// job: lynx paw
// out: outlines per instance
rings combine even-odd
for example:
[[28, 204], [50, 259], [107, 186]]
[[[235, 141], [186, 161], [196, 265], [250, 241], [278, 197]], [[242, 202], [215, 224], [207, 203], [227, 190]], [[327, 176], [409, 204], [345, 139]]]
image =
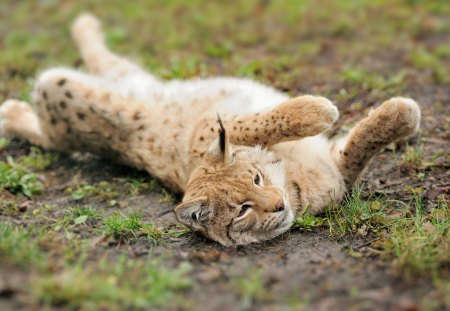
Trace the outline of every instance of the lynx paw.
[[88, 13], [83, 13], [77, 17], [73, 23], [72, 28], [73, 31], [81, 31], [87, 29], [100, 30], [100, 23], [98, 19], [92, 14]]
[[287, 115], [294, 119], [294, 122], [304, 126], [308, 126], [310, 130], [315, 132], [314, 135], [322, 132], [330, 128], [334, 122], [338, 119], [339, 115], [337, 107], [330, 101], [327, 98], [308, 95], [300, 96], [290, 100], [279, 107]]
[[[97, 39], [101, 39], [102, 37], [99, 20], [93, 15], [89, 13], [83, 13], [77, 17], [73, 23], [71, 28], [71, 32], [73, 37], [77, 42], [81, 42], [84, 39], [92, 39], [92, 34]], [[87, 35], [91, 38], [87, 38], [86, 35]]]
[[375, 111], [379, 110], [379, 113], [392, 116], [397, 116], [397, 119], [395, 121], [399, 125], [398, 134], [399, 138], [408, 136], [412, 135], [418, 131], [420, 125], [421, 113], [420, 109], [417, 103], [413, 100], [409, 98], [401, 97], [395, 97], [385, 102], [377, 109]]
[[32, 112], [32, 108], [27, 104], [18, 100], [13, 99], [9, 99], [3, 103], [0, 107], [0, 135], [4, 136], [13, 134], [13, 125], [20, 125], [20, 118], [25, 114]]

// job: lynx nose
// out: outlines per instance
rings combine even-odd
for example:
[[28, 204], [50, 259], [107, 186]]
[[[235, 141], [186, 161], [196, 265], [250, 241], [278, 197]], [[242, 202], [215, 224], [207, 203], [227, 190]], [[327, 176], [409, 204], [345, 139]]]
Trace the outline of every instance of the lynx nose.
[[284, 211], [285, 207], [284, 200], [280, 199], [277, 203], [276, 205], [275, 212], [279, 212]]

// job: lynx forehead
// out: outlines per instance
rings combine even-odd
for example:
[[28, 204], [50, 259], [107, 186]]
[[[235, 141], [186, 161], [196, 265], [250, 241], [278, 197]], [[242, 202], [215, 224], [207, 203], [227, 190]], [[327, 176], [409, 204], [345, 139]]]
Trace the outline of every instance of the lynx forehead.
[[246, 79], [217, 78], [162, 82], [132, 62], [109, 51], [105, 44], [98, 20], [93, 15], [85, 14], [77, 18], [72, 27], [72, 35], [90, 74], [64, 68], [50, 69], [38, 77], [33, 94], [33, 106], [10, 98], [0, 108], [0, 134], [18, 136], [44, 148], [63, 151], [87, 151], [147, 171], [161, 180], [175, 192], [184, 192], [183, 202], [174, 209], [175, 217], [185, 225], [226, 246], [252, 243], [273, 238], [288, 230], [295, 215], [308, 207], [311, 212], [319, 213], [332, 203], [338, 203], [376, 152], [391, 142], [412, 134], [417, 130], [420, 120], [420, 109], [413, 100], [399, 97], [386, 101], [355, 126], [345, 138], [329, 140], [320, 134], [332, 126], [338, 117], [337, 108], [326, 98], [306, 95], [290, 99], [274, 89]]

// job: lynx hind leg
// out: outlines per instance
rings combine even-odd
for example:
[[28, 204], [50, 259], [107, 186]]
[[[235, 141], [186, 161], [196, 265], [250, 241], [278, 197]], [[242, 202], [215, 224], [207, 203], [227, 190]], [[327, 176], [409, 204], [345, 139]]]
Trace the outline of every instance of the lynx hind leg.
[[142, 80], [147, 80], [151, 82], [156, 82], [156, 79], [150, 74], [141, 69], [138, 65], [130, 61], [124, 57], [118, 55], [110, 51], [106, 45], [100, 22], [93, 14], [85, 13], [76, 18], [72, 25], [71, 30], [72, 36], [81, 55], [90, 72], [113, 81], [119, 81], [129, 77], [137, 76]]
[[144, 119], [147, 114], [145, 105], [134, 102], [119, 95], [100, 79], [78, 72], [65, 69], [52, 69], [42, 74], [37, 82], [33, 97], [35, 108], [41, 122], [41, 128], [52, 144], [64, 151], [87, 151], [99, 155], [121, 160], [119, 153], [128, 148], [129, 136], [145, 129]]
[[99, 106], [103, 106], [105, 111], [107, 111], [108, 101], [111, 97], [106, 98], [106, 94], [103, 100], [98, 99], [100, 92], [105, 89], [100, 80], [84, 74], [67, 69], [52, 69], [45, 72], [38, 78], [33, 95], [33, 102], [37, 113], [41, 122], [41, 128], [52, 144], [58, 146], [60, 150], [75, 150], [88, 151], [94, 145], [102, 145], [102, 141], [99, 136], [100, 132], [107, 136], [107, 131], [110, 130], [104, 119], [100, 114]]
[[336, 144], [337, 162], [346, 183], [347, 187], [351, 187], [354, 181], [369, 161], [380, 149], [394, 141], [412, 135], [418, 130], [420, 122], [421, 114], [418, 104], [413, 100], [408, 98], [396, 97], [385, 102], [380, 106], [374, 110], [364, 119], [355, 126], [347, 137]]
[[9, 99], [0, 106], [0, 136], [8, 136], [22, 138], [27, 140], [33, 144], [46, 148], [51, 148], [52, 146], [48, 139], [44, 134], [41, 128], [39, 118], [30, 105], [25, 102], [13, 99]]

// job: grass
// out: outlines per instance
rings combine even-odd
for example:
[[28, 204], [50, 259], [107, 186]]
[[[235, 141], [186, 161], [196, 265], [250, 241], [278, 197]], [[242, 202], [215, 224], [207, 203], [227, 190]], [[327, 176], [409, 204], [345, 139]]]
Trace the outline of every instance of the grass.
[[383, 229], [386, 218], [386, 214], [385, 207], [380, 200], [374, 199], [374, 200], [363, 198], [364, 193], [362, 184], [356, 184], [350, 193], [345, 196], [341, 204], [334, 209], [327, 210], [327, 220], [331, 235], [337, 237], [341, 237], [348, 235], [356, 234], [362, 236], [366, 236], [372, 232], [378, 232]]
[[[342, 237], [350, 235], [369, 238], [374, 242], [370, 244], [369, 251], [383, 256], [388, 259], [394, 257], [396, 270], [407, 279], [419, 275], [429, 275], [438, 276], [440, 271], [450, 264], [450, 260], [448, 256], [450, 244], [450, 211], [446, 201], [441, 201], [438, 206], [426, 213], [419, 192], [412, 190], [411, 200], [407, 203], [378, 199], [373, 197], [363, 198], [362, 185], [356, 185], [351, 193], [345, 197], [342, 204], [335, 209], [327, 211], [328, 226], [332, 236]], [[363, 256], [350, 248], [350, 254], [355, 257]], [[400, 206], [396, 208], [391, 205], [400, 203]]]
[[130, 239], [132, 237], [136, 238], [143, 236], [148, 240], [155, 244], [161, 243], [164, 238], [176, 238], [185, 235], [189, 232], [186, 228], [179, 226], [164, 228], [159, 228], [152, 224], [145, 224], [142, 220], [140, 215], [134, 212], [129, 215], [128, 216], [120, 212], [115, 212], [104, 221], [103, 232], [106, 236], [110, 236], [122, 241]]
[[114, 261], [105, 259], [93, 262], [86, 261], [89, 257], [88, 248], [82, 247], [78, 256], [68, 256], [69, 250], [74, 248], [69, 244], [64, 252], [66, 258], [72, 258], [76, 263], [65, 262], [63, 267], [55, 266], [53, 261], [49, 261], [52, 255], [44, 250], [44, 244], [49, 243], [48, 236], [36, 234], [32, 236], [29, 230], [12, 224], [6, 221], [0, 221], [0, 262], [34, 271], [31, 278], [26, 284], [22, 284], [22, 291], [28, 294], [30, 298], [36, 305], [47, 306], [64, 306], [68, 309], [75, 310], [96, 310], [101, 309], [116, 310], [129, 309], [138, 310], [161, 306], [181, 305], [185, 303], [176, 296], [191, 287], [193, 283], [188, 276], [190, 265], [182, 262], [178, 267], [170, 268], [164, 267], [161, 261], [150, 259], [145, 261], [137, 260], [129, 260], [123, 256]]
[[14, 159], [11, 157], [7, 157], [6, 161], [0, 161], [0, 188], [6, 189], [10, 192], [16, 194], [23, 194], [26, 196], [30, 197], [37, 194], [40, 194], [44, 187], [44, 184], [35, 173], [35, 171], [42, 171], [57, 159], [57, 155], [50, 153], [43, 153], [39, 148], [32, 147], [30, 154]]
[[177, 297], [174, 301], [174, 293], [181, 292], [192, 286], [192, 281], [186, 276], [191, 267], [187, 264], [181, 264], [178, 268], [168, 269], [153, 261], [130, 261], [121, 256], [115, 264], [103, 261], [95, 265], [85, 265], [78, 264], [73, 267], [68, 267], [55, 274], [44, 274], [32, 280], [32, 295], [38, 303], [48, 306], [59, 306], [63, 305], [72, 310], [96, 310], [100, 309], [113, 310], [122, 310], [126, 309], [141, 310], [156, 307], [175, 305], [175, 301], [182, 305]]
[[342, 70], [341, 74], [341, 78], [343, 83], [350, 86], [354, 88], [361, 88], [368, 91], [375, 92], [383, 92], [383, 94], [393, 94], [391, 95], [402, 93], [405, 86], [406, 71], [401, 71], [388, 77], [384, 77], [384, 76], [378, 73], [374, 72], [370, 72], [366, 69], [359, 67], [347, 67]]
[[73, 219], [73, 224], [75, 225], [86, 224], [87, 221], [97, 219], [99, 216], [99, 212], [89, 207], [75, 206], [71, 211], [71, 215]]
[[0, 260], [22, 267], [28, 267], [31, 265], [39, 265], [43, 263], [44, 256], [36, 240], [31, 237], [27, 229], [12, 224], [3, 220], [0, 220]]
[[241, 305], [243, 309], [247, 309], [251, 308], [254, 303], [263, 299], [269, 299], [269, 294], [265, 287], [263, 278], [263, 274], [261, 270], [255, 269], [250, 271], [243, 276], [236, 278], [233, 283], [241, 297]]
[[138, 231], [142, 229], [144, 226], [139, 216], [135, 213], [131, 213], [131, 215], [127, 216], [119, 212], [115, 212], [108, 218], [104, 222], [104, 234], [108, 236], [112, 236], [118, 239], [125, 239], [133, 236], [137, 238]]
[[2, 137], [0, 137], [0, 150], [5, 149], [10, 143], [11, 142], [7, 139]]
[[91, 218], [96, 218], [99, 216], [99, 212], [96, 210], [90, 207], [81, 206], [77, 206], [70, 210], [72, 217], [77, 218], [83, 216], [85, 216]]
[[433, 78], [437, 83], [444, 84], [450, 82], [450, 73], [447, 69], [447, 67], [443, 64], [439, 58], [439, 54], [446, 52], [441, 49], [437, 49], [437, 53], [434, 54], [422, 48], [414, 50], [411, 54], [410, 59], [411, 62], [416, 68], [424, 70], [431, 70]]
[[125, 182], [126, 182], [129, 188], [129, 191], [131, 196], [135, 196], [143, 189], [147, 186], [149, 185], [144, 178], [139, 178], [127, 177], [129, 178], [125, 178]]
[[414, 212], [410, 211], [404, 217], [394, 220], [389, 221], [389, 234], [381, 242], [385, 242], [384, 251], [385, 251], [397, 258], [396, 264], [401, 267], [406, 276], [411, 278], [418, 273], [430, 273], [434, 276], [438, 276], [440, 270], [450, 264], [450, 259], [448, 255], [450, 252], [450, 210], [447, 204], [443, 203], [435, 208], [431, 209], [429, 213], [424, 213], [421, 205], [421, 201], [417, 198], [418, 194], [414, 194], [416, 209]]
[[70, 194], [73, 201], [78, 202], [83, 202], [89, 199], [91, 200], [95, 199], [106, 200], [109, 206], [118, 206], [121, 198], [123, 194], [121, 186], [127, 187], [129, 196], [133, 197], [137, 196], [141, 191], [146, 190], [153, 192], [158, 192], [162, 194], [161, 201], [167, 203], [174, 203], [176, 200], [176, 196], [166, 189], [158, 180], [151, 178], [146, 179], [142, 178], [126, 177], [128, 178], [115, 178], [113, 182], [102, 181], [91, 184], [84, 181], [81, 182], [75, 178], [74, 181], [74, 186], [67, 187], [65, 191]]
[[[70, 193], [73, 200], [76, 201], [80, 201], [84, 199], [89, 198], [96, 196], [101, 197], [104, 199], [108, 199], [111, 203], [119, 194], [119, 192], [114, 190], [112, 186], [109, 182], [105, 181], [101, 181], [93, 185], [89, 184], [77, 184], [75, 190], [71, 187], [66, 188], [66, 192]], [[110, 204], [113, 205], [115, 204]]]
[[20, 209], [16, 201], [9, 199], [5, 199], [0, 201], [0, 215], [5, 216], [12, 216], [16, 215], [20, 213]]
[[305, 211], [294, 219], [293, 227], [296, 228], [301, 231], [312, 231], [313, 229], [323, 227], [327, 225], [327, 219], [323, 217], [319, 217], [315, 216], [309, 214], [307, 209], [305, 209]]
[[424, 157], [424, 147], [423, 143], [415, 146], [407, 146], [402, 156], [402, 160], [400, 164], [402, 166], [411, 169], [419, 168], [423, 167], [425, 162]]

